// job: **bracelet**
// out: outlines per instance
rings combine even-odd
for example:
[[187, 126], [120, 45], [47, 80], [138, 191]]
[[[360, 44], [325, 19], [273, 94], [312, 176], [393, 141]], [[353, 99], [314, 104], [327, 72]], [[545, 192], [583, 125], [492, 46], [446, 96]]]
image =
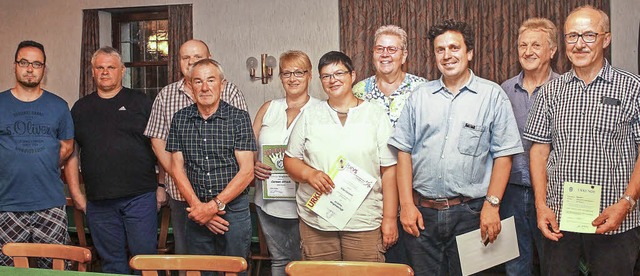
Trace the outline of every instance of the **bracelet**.
[[631, 205], [628, 210], [630, 212], [632, 211], [636, 204], [636, 200], [631, 197], [630, 195], [625, 194], [621, 197], [621, 201], [623, 199], [628, 201], [630, 204]]

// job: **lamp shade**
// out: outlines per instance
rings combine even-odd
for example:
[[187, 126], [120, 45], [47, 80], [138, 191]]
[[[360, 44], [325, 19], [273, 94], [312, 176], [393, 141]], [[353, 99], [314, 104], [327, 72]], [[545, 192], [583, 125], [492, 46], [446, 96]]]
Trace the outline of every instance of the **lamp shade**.
[[258, 64], [258, 62], [256, 58], [254, 57], [249, 57], [246, 61], [246, 66], [248, 70], [254, 69], [257, 68]]
[[276, 58], [272, 56], [268, 56], [266, 60], [266, 63], [267, 67], [273, 68], [276, 67], [277, 63]]

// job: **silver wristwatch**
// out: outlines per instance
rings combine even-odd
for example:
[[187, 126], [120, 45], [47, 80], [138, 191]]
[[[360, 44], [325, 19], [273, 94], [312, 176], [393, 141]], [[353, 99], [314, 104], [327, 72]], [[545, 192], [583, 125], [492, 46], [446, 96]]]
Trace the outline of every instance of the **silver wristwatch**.
[[631, 207], [629, 208], [629, 212], [633, 211], [632, 210], [635, 206], [637, 202], [637, 201], [630, 196], [630, 195], [625, 194], [621, 197], [621, 201], [623, 199], [628, 201], [630, 203]]
[[218, 207], [218, 211], [224, 211], [226, 207], [226, 204], [216, 197], [213, 199], [215, 203], [216, 203]]
[[493, 207], [499, 207], [500, 203], [500, 199], [496, 196], [492, 195], [487, 195], [485, 198], [486, 201], [490, 203]]

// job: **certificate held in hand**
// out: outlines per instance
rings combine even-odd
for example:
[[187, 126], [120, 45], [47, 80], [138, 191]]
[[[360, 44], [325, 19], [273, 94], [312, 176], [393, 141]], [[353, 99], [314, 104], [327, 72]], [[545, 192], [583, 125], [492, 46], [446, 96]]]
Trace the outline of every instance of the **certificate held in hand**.
[[602, 186], [594, 185], [569, 182], [565, 182], [563, 189], [561, 214], [559, 223], [560, 230], [579, 233], [596, 233], [596, 226], [592, 226], [592, 221], [599, 216]]
[[313, 194], [306, 204], [307, 207], [340, 230], [344, 228], [365, 199], [369, 192], [376, 183], [376, 178], [372, 176], [362, 169], [340, 156], [334, 164], [328, 174], [333, 180], [335, 187], [330, 194], [323, 194], [317, 191]]

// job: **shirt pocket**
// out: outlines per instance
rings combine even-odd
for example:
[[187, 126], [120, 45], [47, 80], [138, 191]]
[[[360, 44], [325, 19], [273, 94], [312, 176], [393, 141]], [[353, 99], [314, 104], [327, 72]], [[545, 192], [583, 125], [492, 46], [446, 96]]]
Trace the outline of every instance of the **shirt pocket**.
[[480, 125], [476, 125], [469, 123], [464, 122], [463, 124], [458, 143], [458, 149], [461, 154], [473, 156], [479, 156], [483, 152], [488, 151], [489, 144], [487, 140], [482, 138], [487, 127]]

